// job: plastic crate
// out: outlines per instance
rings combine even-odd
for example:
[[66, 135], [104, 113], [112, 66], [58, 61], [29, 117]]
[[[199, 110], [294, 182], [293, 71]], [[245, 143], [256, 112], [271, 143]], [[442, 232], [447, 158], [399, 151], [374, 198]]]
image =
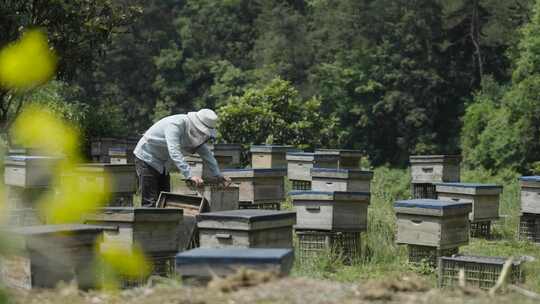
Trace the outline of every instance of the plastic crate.
[[311, 190], [312, 186], [311, 185], [311, 181], [295, 180], [291, 180], [292, 186], [292, 190], [303, 190], [307, 191]]
[[520, 217], [518, 237], [520, 240], [529, 241], [537, 243], [540, 243], [540, 214], [533, 214], [524, 213]]
[[[465, 281], [468, 286], [485, 289], [489, 289], [495, 285], [503, 268], [506, 258], [498, 257], [475, 256], [461, 255], [456, 255], [447, 257], [440, 257], [439, 262], [438, 281], [439, 287], [454, 286], [458, 284], [459, 278], [459, 273], [460, 269], [464, 269], [465, 275]], [[521, 266], [522, 262], [520, 259], [513, 262], [510, 274], [507, 281], [512, 284], [521, 283], [525, 281], [525, 275]]]
[[275, 202], [259, 203], [255, 204], [251, 202], [239, 202], [239, 209], [255, 209], [274, 210], [280, 210], [281, 208], [281, 203], [277, 202]]
[[350, 264], [361, 257], [361, 232], [334, 232], [312, 231], [296, 231], [297, 238], [296, 245], [296, 253], [300, 262], [304, 262], [309, 259], [322, 254], [329, 254], [336, 255], [342, 258], [344, 262]]
[[431, 183], [415, 183], [411, 184], [411, 192], [414, 199], [437, 199], [437, 194], [435, 185]]
[[476, 238], [484, 238], [489, 239], [491, 236], [491, 222], [492, 221], [488, 220], [487, 221], [483, 221], [473, 222], [470, 223], [470, 236]]
[[458, 247], [444, 249], [440, 249], [435, 247], [414, 245], [408, 245], [408, 255], [409, 263], [413, 265], [427, 265], [433, 267], [437, 267], [438, 259], [443, 256], [451, 256], [460, 252]]

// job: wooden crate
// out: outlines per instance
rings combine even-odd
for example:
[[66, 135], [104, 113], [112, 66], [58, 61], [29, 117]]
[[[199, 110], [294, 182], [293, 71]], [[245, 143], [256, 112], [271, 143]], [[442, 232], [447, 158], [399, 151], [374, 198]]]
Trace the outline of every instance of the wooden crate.
[[26, 188], [45, 188], [49, 187], [54, 175], [55, 168], [61, 158], [48, 156], [36, 156], [14, 155], [12, 156], [7, 156], [4, 163], [4, 179], [5, 185]]
[[521, 211], [522, 213], [535, 214], [540, 214], [540, 176], [523, 176], [519, 178], [520, 182]]
[[471, 203], [457, 203], [437, 200], [421, 199], [411, 200], [397, 201], [394, 206], [397, 218], [397, 233], [396, 242], [399, 244], [405, 244], [435, 247], [439, 249], [455, 248], [459, 246], [468, 244], [469, 240], [469, 225], [468, 214], [472, 208]]
[[239, 187], [239, 201], [244, 202], [250, 202], [254, 204], [273, 202], [281, 202], [285, 200], [285, 191], [284, 178], [286, 175], [286, 169], [226, 169], [221, 172], [226, 176], [230, 177], [233, 183]]
[[440, 257], [447, 256], [451, 256], [459, 252], [459, 247], [453, 247], [442, 249], [436, 247], [428, 246], [411, 245], [407, 245], [408, 253], [408, 260], [409, 264], [419, 267], [427, 266], [435, 268], [438, 266], [438, 261]]
[[220, 168], [240, 168], [242, 163], [242, 155], [243, 149], [240, 144], [213, 144], [213, 150], [214, 156], [220, 165]]
[[[501, 273], [503, 266], [507, 259], [502, 257], [475, 256], [465, 255], [456, 255], [452, 256], [447, 256], [439, 258], [438, 277], [438, 283], [439, 287], [457, 286], [459, 283], [459, 274], [460, 270], [464, 270], [466, 286], [475, 288], [488, 289], [492, 288], [497, 282]], [[519, 284], [525, 282], [525, 274], [522, 265], [522, 261], [519, 259], [513, 261], [507, 281], [508, 284]]]
[[414, 183], [426, 183], [449, 182], [460, 182], [460, 168], [461, 156], [457, 155], [415, 155], [410, 157], [412, 181]]
[[182, 210], [178, 209], [150, 208], [131, 208], [112, 207], [101, 209], [92, 214], [88, 214], [84, 216], [85, 223], [90, 224], [113, 227], [118, 227], [118, 231], [108, 231], [104, 232], [103, 242], [100, 245], [100, 251], [106, 251], [113, 246], [120, 246], [127, 249], [132, 249], [135, 245], [140, 246], [145, 253], [152, 254], [177, 251], [179, 247], [180, 236], [177, 232], [183, 223]]
[[482, 222], [488, 220], [496, 220], [499, 216], [499, 197], [502, 190], [502, 186], [491, 184], [454, 183], [440, 183], [436, 185], [437, 196], [439, 200], [462, 203], [472, 203], [472, 210], [469, 216], [470, 222]]
[[360, 162], [363, 155], [362, 151], [358, 150], [342, 149], [316, 149], [315, 152], [317, 154], [325, 154], [330, 155], [332, 154], [338, 156], [338, 168], [345, 169], [360, 169]]
[[363, 231], [367, 229], [367, 212], [370, 201], [370, 194], [365, 192], [333, 192], [311, 191], [295, 191], [290, 193], [297, 216], [297, 222], [296, 229], [309, 230], [344, 231]]
[[294, 253], [292, 249], [266, 249], [252, 248], [248, 249], [242, 248], [198, 248], [180, 253], [176, 257], [176, 270], [179, 276], [185, 280], [207, 281], [211, 279], [215, 276], [222, 277], [234, 274], [241, 269], [248, 269], [262, 271], [274, 272], [280, 275], [289, 275], [294, 261]]
[[133, 153], [133, 150], [129, 150], [128, 148], [120, 147], [110, 147], [109, 150], [108, 154], [110, 159], [110, 163], [113, 164], [130, 164], [134, 163], [134, 159], [135, 157]]
[[319, 191], [337, 191], [360, 192], [370, 192], [370, 184], [373, 177], [373, 171], [363, 171], [359, 169], [342, 169], [320, 168], [311, 168], [312, 184], [312, 190]]
[[415, 199], [437, 199], [437, 195], [436, 188], [435, 184], [431, 183], [411, 183], [411, 190], [412, 198]]
[[340, 259], [347, 264], [352, 264], [360, 260], [361, 256], [361, 231], [350, 231], [346, 232], [338, 231], [320, 231], [296, 230], [297, 241], [295, 248], [298, 258], [301, 263], [307, 262], [311, 259], [326, 255], [333, 259]]
[[287, 175], [290, 180], [307, 181], [311, 182], [311, 168], [337, 168], [338, 164], [338, 156], [331, 154], [326, 154], [320, 153], [320, 154], [301, 152], [290, 152], [286, 154], [288, 173]]
[[296, 214], [292, 212], [254, 209], [247, 209], [245, 210], [240, 210], [204, 213], [197, 215], [198, 228], [199, 232], [200, 246], [206, 248], [239, 247], [250, 248], [292, 248], [292, 227], [296, 221]]
[[269, 145], [254, 145], [250, 147], [251, 158], [251, 162], [252, 168], [281, 169], [286, 169], [287, 165], [286, 154], [289, 152], [301, 152], [300, 150], [295, 148], [291, 146]]
[[92, 288], [97, 287], [93, 266], [95, 254], [94, 249], [95, 243], [106, 227], [83, 225], [45, 225], [41, 226], [24, 227], [10, 229], [7, 233], [13, 244], [17, 244], [18, 252], [12, 255], [2, 257], [0, 262], [2, 281], [7, 287], [23, 289], [40, 288], [54, 288], [60, 281], [69, 282], [75, 279], [80, 288]]

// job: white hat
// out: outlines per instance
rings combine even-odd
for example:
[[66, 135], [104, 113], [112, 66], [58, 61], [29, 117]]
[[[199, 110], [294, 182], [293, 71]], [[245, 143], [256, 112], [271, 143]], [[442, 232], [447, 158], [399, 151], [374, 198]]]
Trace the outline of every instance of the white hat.
[[215, 138], [217, 133], [215, 128], [217, 123], [217, 118], [218, 118], [216, 114], [213, 110], [209, 109], [202, 109], [197, 112], [190, 112], [187, 114], [189, 119], [198, 130], [211, 137], [211, 138]]

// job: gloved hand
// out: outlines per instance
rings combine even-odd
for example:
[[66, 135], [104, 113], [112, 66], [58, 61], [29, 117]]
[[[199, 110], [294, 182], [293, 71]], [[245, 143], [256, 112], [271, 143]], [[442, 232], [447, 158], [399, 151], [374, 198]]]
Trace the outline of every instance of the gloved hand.
[[198, 187], [202, 186], [204, 184], [204, 180], [200, 177], [198, 176], [194, 176], [192, 177], [188, 180], [188, 181]]

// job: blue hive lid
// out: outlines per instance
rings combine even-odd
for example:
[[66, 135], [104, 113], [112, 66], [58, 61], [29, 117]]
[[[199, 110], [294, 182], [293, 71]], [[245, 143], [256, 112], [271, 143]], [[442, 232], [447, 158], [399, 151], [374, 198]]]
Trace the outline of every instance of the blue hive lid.
[[293, 255], [293, 249], [279, 249], [245, 248], [197, 248], [195, 249], [179, 253], [176, 257], [176, 265], [216, 263], [222, 264], [245, 263], [255, 264], [262, 263], [274, 263], [279, 262]]
[[519, 178], [519, 180], [524, 181], [540, 182], [540, 176], [523, 176]]
[[494, 184], [490, 184], [472, 183], [465, 183], [452, 182], [448, 183], [435, 183], [436, 186], [442, 186], [457, 187], [466, 188], [485, 189], [500, 189], [503, 187], [502, 186]]
[[444, 201], [431, 199], [414, 199], [412, 200], [403, 200], [395, 202], [394, 207], [412, 208], [429, 209], [433, 209], [438, 210], [466, 208], [470, 206], [470, 203], [461, 203], [448, 201]]

